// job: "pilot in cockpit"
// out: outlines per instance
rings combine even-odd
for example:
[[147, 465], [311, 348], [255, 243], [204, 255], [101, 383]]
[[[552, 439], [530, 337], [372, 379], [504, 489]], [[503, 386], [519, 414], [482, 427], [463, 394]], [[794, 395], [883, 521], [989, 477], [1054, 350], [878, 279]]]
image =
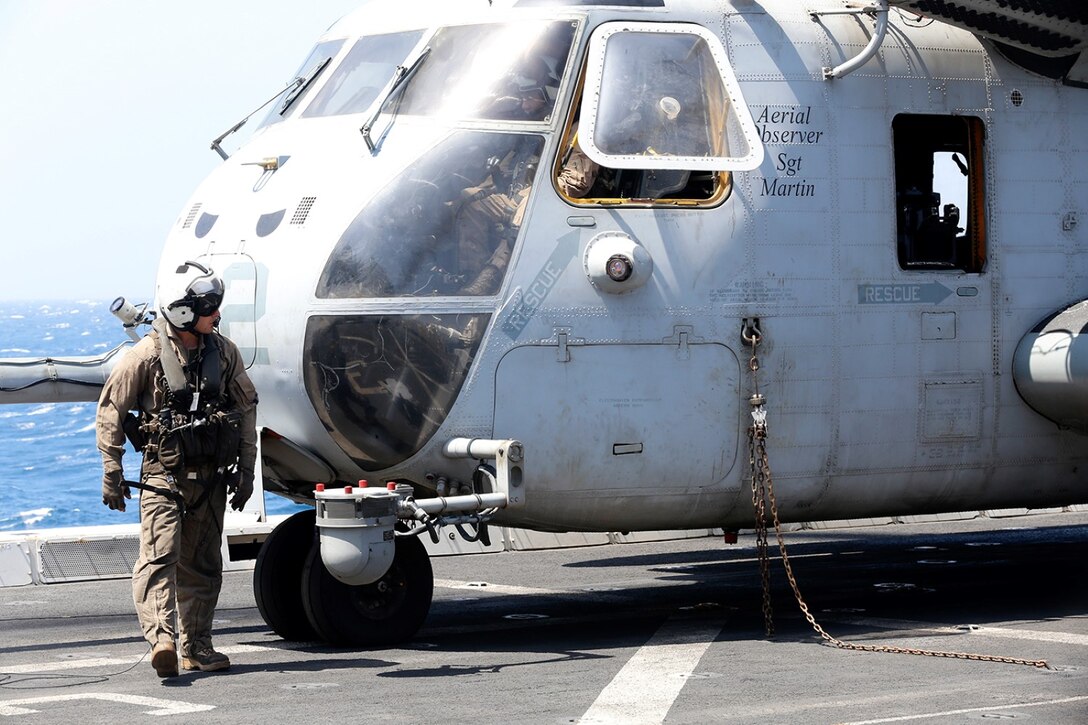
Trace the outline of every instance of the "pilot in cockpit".
[[496, 292], [508, 262], [515, 238], [521, 225], [539, 158], [534, 140], [528, 140], [526, 144], [514, 147], [501, 157], [493, 156], [488, 159], [485, 173], [479, 182], [462, 190], [459, 208], [455, 212], [455, 223], [458, 248], [458, 271], [468, 281], [458, 294], [473, 295], [487, 295]]
[[494, 120], [521, 121], [544, 121], [551, 110], [559, 82], [553, 75], [548, 65], [541, 57], [530, 55], [524, 58], [513, 70], [504, 77], [481, 112], [482, 117]]

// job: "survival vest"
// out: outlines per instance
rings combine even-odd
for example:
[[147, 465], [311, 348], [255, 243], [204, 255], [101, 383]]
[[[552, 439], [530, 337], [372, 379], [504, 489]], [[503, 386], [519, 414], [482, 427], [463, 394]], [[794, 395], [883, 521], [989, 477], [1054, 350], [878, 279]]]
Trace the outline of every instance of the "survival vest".
[[243, 414], [234, 405], [222, 384], [222, 365], [218, 336], [214, 334], [204, 335], [204, 348], [196, 375], [196, 385], [192, 384], [180, 361], [162, 342], [167, 336], [166, 321], [160, 317], [152, 323], [152, 333], [167, 388], [167, 392], [162, 409], [156, 413], [145, 412], [140, 426], [146, 433], [145, 456], [152, 456], [167, 470], [174, 473], [204, 468], [222, 470], [237, 463], [241, 436], [240, 425]]

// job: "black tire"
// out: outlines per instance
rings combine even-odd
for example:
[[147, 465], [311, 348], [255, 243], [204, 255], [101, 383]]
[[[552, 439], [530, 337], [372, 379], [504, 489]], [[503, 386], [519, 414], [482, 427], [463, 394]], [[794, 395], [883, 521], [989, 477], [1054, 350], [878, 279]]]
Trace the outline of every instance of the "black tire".
[[288, 641], [312, 641], [320, 639], [307, 616], [303, 603], [303, 573], [310, 551], [315, 549], [315, 511], [311, 509], [294, 514], [276, 527], [265, 540], [257, 556], [254, 571], [253, 589], [257, 606], [263, 619], [276, 634]]
[[339, 647], [369, 647], [391, 645], [410, 640], [422, 625], [429, 611], [433, 592], [433, 573], [425, 547], [417, 537], [396, 537], [394, 561], [388, 572], [378, 581], [367, 585], [351, 586], [336, 580], [325, 568], [317, 545], [310, 551], [303, 573], [303, 606], [313, 628], [328, 644]]

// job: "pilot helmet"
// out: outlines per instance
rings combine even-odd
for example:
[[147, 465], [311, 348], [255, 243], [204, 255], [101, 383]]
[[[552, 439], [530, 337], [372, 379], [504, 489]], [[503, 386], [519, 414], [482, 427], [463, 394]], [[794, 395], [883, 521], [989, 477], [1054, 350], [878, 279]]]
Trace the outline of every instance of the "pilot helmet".
[[197, 321], [200, 317], [211, 315], [219, 308], [222, 303], [224, 292], [224, 283], [210, 268], [193, 261], [187, 261], [176, 268], [173, 274], [168, 274], [160, 284], [157, 293], [160, 311], [171, 325], [185, 331], [193, 331]]

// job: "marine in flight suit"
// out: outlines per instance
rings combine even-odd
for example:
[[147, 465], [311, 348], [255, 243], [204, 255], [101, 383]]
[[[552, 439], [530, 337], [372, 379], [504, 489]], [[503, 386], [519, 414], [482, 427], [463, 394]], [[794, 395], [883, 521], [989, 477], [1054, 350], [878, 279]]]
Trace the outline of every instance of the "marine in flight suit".
[[[211, 671], [229, 668], [230, 660], [212, 647], [212, 622], [222, 582], [221, 544], [224, 512], [229, 488], [232, 508], [240, 511], [252, 493], [256, 452], [256, 392], [247, 374], [237, 346], [216, 330], [224, 288], [221, 280], [207, 267], [186, 261], [159, 290], [160, 316], [149, 333], [120, 360], [101, 392], [96, 419], [97, 444], [103, 458], [103, 504], [123, 512], [130, 490], [121, 473], [127, 422], [135, 444], [143, 447], [140, 488], [140, 553], [133, 572], [133, 597], [144, 636], [152, 647], [152, 666], [161, 677], [178, 675], [177, 646], [185, 669]], [[138, 419], [128, 416], [132, 410], [139, 411]], [[185, 382], [178, 392], [179, 374]]]

